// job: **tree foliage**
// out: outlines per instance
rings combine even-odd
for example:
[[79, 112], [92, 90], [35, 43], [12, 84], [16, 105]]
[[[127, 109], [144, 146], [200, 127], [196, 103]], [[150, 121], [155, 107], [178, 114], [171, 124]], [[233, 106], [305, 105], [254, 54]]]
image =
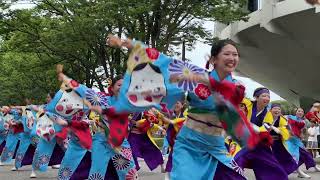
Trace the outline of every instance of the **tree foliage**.
[[[167, 54], [177, 53], [174, 47], [179, 46], [185, 41], [189, 51], [198, 40], [212, 39], [213, 34], [202, 26], [205, 21], [219, 21], [227, 23], [245, 18], [247, 12], [243, 9], [247, 0], [208, 0], [204, 1], [184, 0], [124, 0], [120, 1], [114, 0], [29, 0], [35, 5], [31, 8], [25, 9], [14, 9], [14, 4], [21, 1], [1, 1], [0, 6], [0, 60], [1, 66], [0, 82], [2, 86], [0, 93], [1, 104], [20, 103], [22, 98], [30, 96], [38, 99], [43, 96], [49, 91], [55, 91], [57, 87], [54, 71], [54, 64], [63, 63], [68, 75], [91, 88], [95, 84], [102, 92], [104, 88], [104, 81], [106, 77], [113, 77], [118, 74], [123, 74], [126, 67], [127, 52], [123, 49], [116, 49], [108, 47], [105, 43], [106, 34], [113, 33], [123, 38], [128, 37], [135, 38], [144, 42], [149, 46], [154, 47]], [[22, 87], [16, 93], [14, 87]]]

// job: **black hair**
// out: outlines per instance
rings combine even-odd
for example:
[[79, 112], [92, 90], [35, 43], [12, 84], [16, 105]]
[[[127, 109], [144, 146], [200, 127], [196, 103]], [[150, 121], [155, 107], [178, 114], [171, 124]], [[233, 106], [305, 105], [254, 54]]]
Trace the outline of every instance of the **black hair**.
[[113, 87], [116, 83], [118, 81], [122, 79], [123, 79], [123, 75], [117, 75], [116, 77], [112, 78], [111, 86]]
[[152, 69], [156, 72], [160, 74], [161, 74], [161, 72], [160, 68], [156, 66], [151, 63], [140, 63], [142, 64], [137, 65], [133, 70], [133, 71], [137, 71], [141, 70], [145, 68], [147, 64], [149, 64]]
[[65, 91], [68, 93], [70, 93], [74, 90], [71, 88], [67, 88], [69, 89], [65, 89]]
[[39, 116], [40, 119], [45, 113], [43, 111]]
[[83, 97], [80, 93], [76, 91], [71, 88], [67, 89], [64, 91], [68, 93], [74, 92], [80, 97], [82, 98]]
[[187, 101], [183, 100], [179, 100], [179, 101], [182, 105], [183, 106], [181, 111], [182, 113], [187, 109], [188, 105]]
[[320, 103], [320, 101], [316, 100], [318, 101], [314, 101], [311, 105], [310, 108], [312, 108], [315, 103]]
[[301, 109], [302, 109], [304, 113], [306, 111], [301, 107], [296, 107], [294, 110], [294, 116], [298, 110]]
[[211, 48], [211, 57], [215, 57], [221, 52], [222, 48], [229, 44], [233, 46], [237, 49], [239, 55], [239, 51], [237, 46], [235, 42], [229, 39], [224, 39], [226, 40], [221, 40], [214, 42]]
[[53, 99], [55, 95], [55, 92], [50, 92], [46, 95], [49, 95], [51, 99]]

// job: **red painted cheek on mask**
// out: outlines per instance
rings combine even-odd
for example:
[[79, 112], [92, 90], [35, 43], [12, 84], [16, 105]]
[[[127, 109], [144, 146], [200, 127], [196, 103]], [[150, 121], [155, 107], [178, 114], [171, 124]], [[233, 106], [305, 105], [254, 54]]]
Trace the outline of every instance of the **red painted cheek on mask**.
[[60, 112], [63, 111], [64, 107], [61, 105], [57, 105], [56, 108], [56, 110]]
[[129, 97], [130, 101], [135, 102], [133, 103], [137, 102], [137, 96], [135, 95], [130, 95]]

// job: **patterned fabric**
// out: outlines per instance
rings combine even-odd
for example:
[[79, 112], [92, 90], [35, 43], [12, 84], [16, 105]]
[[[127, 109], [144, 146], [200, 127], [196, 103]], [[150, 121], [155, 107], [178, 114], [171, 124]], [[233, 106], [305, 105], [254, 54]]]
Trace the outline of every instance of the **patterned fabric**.
[[59, 180], [69, 180], [72, 174], [73, 173], [71, 169], [67, 167], [63, 167], [65, 168], [62, 168], [59, 170], [58, 177]]
[[[33, 145], [30, 143], [32, 142], [31, 139], [30, 134], [26, 133], [21, 133], [20, 135], [20, 139], [19, 148], [18, 146], [15, 162], [15, 167], [18, 168], [22, 167], [22, 160], [26, 158], [31, 159], [33, 159], [30, 157], [33, 157], [34, 153], [34, 151], [27, 153], [29, 148], [34, 148], [32, 147], [28, 147]], [[24, 165], [28, 165], [29, 163], [28, 164], [24, 164]]]
[[133, 168], [129, 170], [127, 176], [126, 174], [125, 180], [138, 180], [138, 174], [136, 169], [134, 168]]
[[81, 146], [78, 142], [77, 140], [71, 138], [69, 142], [67, 150], [65, 153], [65, 155], [61, 163], [60, 168], [58, 174], [58, 179], [61, 180], [65, 180], [70, 179], [70, 178], [78, 167], [81, 162], [81, 161], [85, 156], [87, 152], [87, 150], [82, 147]]
[[[107, 143], [107, 137], [101, 132], [97, 132], [93, 137], [92, 161], [90, 172], [89, 179], [99, 178], [108, 179], [108, 174], [114, 174], [111, 172], [109, 172], [110, 168], [106, 166], [114, 165], [116, 173], [120, 179], [124, 179], [128, 178], [129, 179], [135, 177], [134, 171], [135, 167], [130, 146], [126, 138], [118, 149], [113, 149], [111, 145]], [[113, 163], [108, 162], [112, 161]]]
[[293, 135], [299, 138], [300, 138], [302, 129], [305, 127], [305, 123], [303, 119], [299, 118], [296, 116], [289, 115], [288, 118], [287, 116], [289, 126]]
[[[204, 74], [205, 72], [205, 70], [194, 65], [178, 60], [174, 59], [170, 62], [169, 66], [169, 70], [170, 76], [177, 76], [193, 74]], [[182, 89], [185, 91], [193, 91], [198, 84], [197, 83], [197, 82], [185, 80], [184, 80], [182, 81], [181, 81], [177, 84], [178, 88]], [[201, 85], [203, 85], [202, 83]]]
[[17, 134], [13, 134], [13, 132], [9, 132], [6, 138], [6, 144], [1, 155], [1, 162], [6, 163], [10, 163], [12, 159], [18, 143], [18, 138]]
[[52, 165], [60, 164], [62, 159], [64, 155], [64, 152], [60, 149], [59, 151], [59, 145], [57, 145], [56, 140], [56, 138], [55, 138], [50, 141], [49, 142], [43, 139], [40, 139], [39, 143], [36, 149], [33, 159], [32, 166], [34, 170], [38, 170], [42, 172], [44, 172], [46, 171], [49, 164]]
[[117, 170], [123, 170], [128, 168], [130, 164], [130, 161], [125, 158], [122, 156], [118, 154], [117, 154], [113, 156], [112, 159], [113, 162], [116, 169]]
[[117, 112], [141, 112], [153, 106], [155, 106], [161, 109], [160, 102], [165, 107], [169, 107], [169, 110], [175, 103], [176, 98], [183, 99], [184, 95], [183, 89], [179, 89], [176, 84], [169, 83], [169, 75], [168, 68], [172, 58], [167, 57], [162, 54], [161, 53], [155, 61], [149, 57], [147, 52], [143, 44], [137, 43], [132, 50], [128, 59], [127, 64], [128, 69], [125, 75], [117, 103], [114, 105]]
[[90, 175], [88, 179], [89, 180], [104, 180], [104, 176], [99, 173], [94, 173]]
[[[232, 174], [232, 178], [228, 177], [227, 179], [232, 179], [236, 180], [245, 179], [243, 172], [228, 154], [227, 150], [224, 143], [224, 138], [221, 136], [212, 136], [203, 134], [193, 130], [185, 126], [183, 126], [178, 135], [175, 144], [173, 154], [173, 168], [170, 174], [170, 179], [176, 180], [183, 179], [212, 179], [219, 173], [224, 175], [228, 174]], [[218, 170], [218, 164], [220, 163], [227, 167], [226, 168]]]
[[86, 98], [92, 105], [97, 106], [101, 106], [103, 108], [107, 108], [109, 107], [111, 102], [110, 101], [110, 100], [105, 94], [101, 93], [97, 93], [93, 90], [92, 89], [88, 89], [86, 92]]
[[1, 155], [1, 162], [6, 162], [11, 158], [13, 157], [14, 153], [14, 151], [10, 151], [8, 148], [4, 147]]

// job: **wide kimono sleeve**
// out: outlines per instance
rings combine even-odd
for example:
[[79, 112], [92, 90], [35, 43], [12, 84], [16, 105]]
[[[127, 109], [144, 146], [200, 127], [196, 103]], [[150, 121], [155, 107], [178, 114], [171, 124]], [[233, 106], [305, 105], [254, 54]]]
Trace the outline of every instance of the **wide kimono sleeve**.
[[248, 112], [247, 113], [247, 119], [250, 120], [252, 115], [252, 112], [253, 104], [251, 100], [247, 98], [243, 98], [242, 103], [245, 105]]
[[153, 144], [159, 149], [160, 149], [153, 136], [153, 134], [154, 134], [160, 130], [161, 129], [162, 129], [158, 124], [154, 124], [151, 128], [148, 129], [147, 134], [147, 135]]
[[268, 111], [263, 120], [263, 124], [260, 128], [261, 131], [266, 131], [266, 129], [267, 131], [266, 126], [269, 126], [273, 124], [274, 120], [272, 113], [269, 111]]
[[23, 111], [21, 120], [24, 128], [24, 132], [29, 133], [30, 133], [31, 136], [36, 136], [36, 112], [30, 109], [31, 106], [27, 106], [26, 108], [23, 108]]
[[285, 141], [289, 139], [290, 135], [288, 128], [288, 124], [287, 120], [283, 117], [281, 115], [280, 119], [279, 126], [280, 133], [282, 137], [282, 140]]
[[[68, 121], [71, 121], [76, 112], [83, 111], [84, 113], [88, 113], [89, 109], [88, 108], [89, 102], [93, 105], [101, 105], [100, 102], [105, 102], [105, 98], [100, 98], [100, 95], [93, 90], [84, 85], [77, 82], [77, 81], [70, 78], [66, 76], [63, 77], [63, 82], [60, 89], [55, 95], [51, 102], [47, 104], [46, 109], [48, 111], [59, 115]], [[73, 112], [69, 112], [67, 111], [72, 111]]]
[[179, 100], [183, 99], [185, 95], [185, 91], [177, 87], [177, 85], [170, 82], [170, 74], [169, 70], [171, 67], [170, 63], [177, 60], [160, 53], [156, 50], [152, 48], [147, 48], [141, 43], [137, 42], [131, 52], [127, 64], [127, 69], [117, 102], [114, 105], [117, 112], [141, 112], [150, 109], [151, 107], [155, 107], [159, 109], [171, 108]]

